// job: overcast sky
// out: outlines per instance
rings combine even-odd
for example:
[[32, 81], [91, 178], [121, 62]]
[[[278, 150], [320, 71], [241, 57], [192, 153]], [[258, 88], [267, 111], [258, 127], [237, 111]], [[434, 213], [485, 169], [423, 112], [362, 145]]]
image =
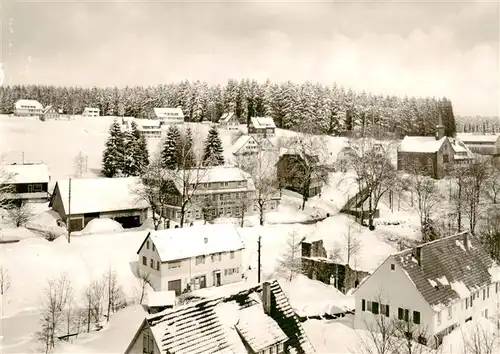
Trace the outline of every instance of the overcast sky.
[[308, 80], [329, 84], [333, 82], [358, 90], [385, 94], [427, 96], [446, 96], [453, 100], [456, 115], [500, 115], [499, 24], [500, 9], [498, 1], [385, 2], [296, 2], [292, 0], [267, 3], [261, 1], [229, 2], [220, 1], [174, 2], [149, 0], [139, 1], [89, 1], [83, 2], [63, 0], [48, 2], [41, 0], [24, 1], [2, 0], [2, 56], [7, 84], [28, 83], [92, 86], [154, 85], [187, 79], [223, 84], [229, 78], [254, 78], [262, 82], [267, 78], [277, 81], [291, 80], [297, 82]]

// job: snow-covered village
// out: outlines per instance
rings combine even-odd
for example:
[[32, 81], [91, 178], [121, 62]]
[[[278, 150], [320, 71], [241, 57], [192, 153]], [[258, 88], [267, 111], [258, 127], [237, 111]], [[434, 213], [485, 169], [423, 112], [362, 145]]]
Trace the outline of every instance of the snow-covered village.
[[[205, 2], [73, 2], [16, 2], [2, 7], [3, 44], [0, 74], [0, 353], [247, 354], [302, 354], [325, 353], [376, 354], [491, 354], [500, 352], [500, 79], [498, 63], [498, 7], [486, 2], [413, 3], [327, 2], [319, 3]], [[321, 31], [332, 32], [330, 42], [323, 42]], [[367, 34], [351, 31], [356, 22]], [[400, 18], [389, 26], [389, 14]], [[117, 18], [112, 26], [105, 16]]]

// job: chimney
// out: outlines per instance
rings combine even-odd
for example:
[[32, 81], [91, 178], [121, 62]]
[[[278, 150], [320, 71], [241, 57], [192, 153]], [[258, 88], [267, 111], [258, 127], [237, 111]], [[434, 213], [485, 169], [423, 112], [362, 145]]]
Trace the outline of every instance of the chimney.
[[423, 265], [422, 264], [422, 248], [421, 246], [417, 246], [415, 249], [415, 253], [414, 255], [416, 259], [419, 266]]
[[439, 118], [438, 123], [436, 127], [436, 140], [439, 140], [445, 136], [445, 128], [442, 122], [441, 112], [440, 114], [439, 112]]
[[464, 248], [467, 250], [469, 250], [470, 245], [469, 242], [468, 234], [467, 232], [463, 234], [463, 240]]
[[262, 283], [262, 301], [264, 312], [270, 316], [271, 316], [272, 306], [271, 286], [270, 282], [267, 281]]
[[208, 239], [206, 236], [204, 239], [204, 243], [207, 244], [208, 243]]

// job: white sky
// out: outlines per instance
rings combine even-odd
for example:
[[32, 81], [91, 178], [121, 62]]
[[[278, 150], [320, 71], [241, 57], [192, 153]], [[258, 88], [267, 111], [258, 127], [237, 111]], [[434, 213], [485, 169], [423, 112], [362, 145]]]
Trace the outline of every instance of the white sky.
[[461, 115], [499, 115], [500, 91], [499, 49], [500, 11], [498, 1], [393, 2], [389, 1], [311, 2], [277, 1], [270, 3], [256, 1], [208, 2], [131, 1], [83, 2], [64, 0], [56, 2], [3, 0], [1, 41], [6, 83], [36, 83], [62, 85], [97, 86], [152, 85], [185, 79], [206, 81], [210, 83], [225, 83], [228, 78], [253, 78], [263, 81], [268, 77], [274, 81], [317, 81], [327, 84], [335, 82], [356, 90], [403, 96], [447, 96], [453, 101], [455, 113]]

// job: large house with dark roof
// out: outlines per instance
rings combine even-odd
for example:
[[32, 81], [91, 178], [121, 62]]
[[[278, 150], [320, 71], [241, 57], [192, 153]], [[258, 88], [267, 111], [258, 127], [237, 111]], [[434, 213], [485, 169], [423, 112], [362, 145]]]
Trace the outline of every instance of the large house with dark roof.
[[479, 240], [469, 232], [463, 232], [458, 234], [427, 243], [389, 256], [370, 277], [361, 282], [355, 293], [356, 302], [355, 327], [360, 328], [375, 325], [376, 316], [384, 316], [411, 323], [425, 331], [426, 336], [415, 340], [435, 346], [440, 345], [443, 337], [457, 327], [475, 318], [493, 316], [500, 297], [500, 267], [483, 248]]
[[259, 137], [264, 137], [269, 138], [275, 136], [275, 132], [276, 126], [272, 117], [251, 117], [251, 119], [248, 128], [248, 134]]
[[275, 279], [223, 297], [205, 299], [187, 304], [174, 309], [147, 316], [136, 333], [125, 353], [130, 354], [152, 353], [157, 354], [194, 354], [216, 353], [239, 354], [243, 353], [260, 354], [309, 354], [315, 351], [283, 291]]

